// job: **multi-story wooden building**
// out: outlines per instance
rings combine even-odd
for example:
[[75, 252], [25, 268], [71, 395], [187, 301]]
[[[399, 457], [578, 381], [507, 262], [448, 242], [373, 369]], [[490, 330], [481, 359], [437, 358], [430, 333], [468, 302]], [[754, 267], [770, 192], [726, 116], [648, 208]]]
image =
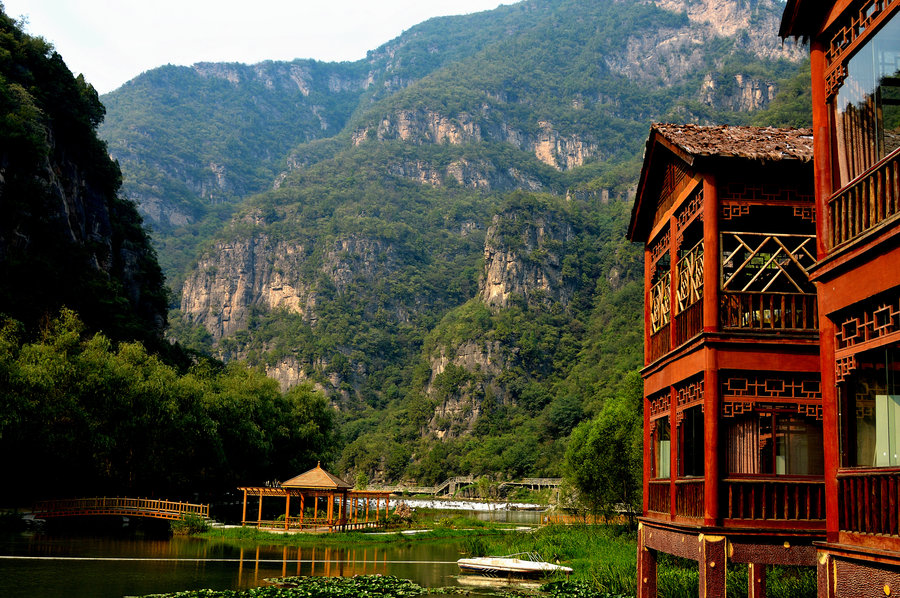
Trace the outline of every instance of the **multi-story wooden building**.
[[638, 585], [640, 598], [656, 595], [656, 553], [662, 551], [699, 562], [701, 596], [724, 596], [726, 562], [749, 564], [750, 597], [764, 596], [766, 564], [815, 565], [814, 539], [825, 539], [825, 495], [817, 294], [808, 274], [816, 261], [816, 229], [813, 186], [811, 130], [656, 124], [651, 129], [628, 234], [632, 241], [645, 243], [644, 506], [639, 534]]
[[900, 0], [788, 0], [780, 34], [810, 41], [814, 132], [818, 262], [810, 272], [818, 288], [821, 336], [827, 526], [827, 541], [819, 545], [819, 596], [886, 596], [900, 592], [900, 334], [900, 76]]

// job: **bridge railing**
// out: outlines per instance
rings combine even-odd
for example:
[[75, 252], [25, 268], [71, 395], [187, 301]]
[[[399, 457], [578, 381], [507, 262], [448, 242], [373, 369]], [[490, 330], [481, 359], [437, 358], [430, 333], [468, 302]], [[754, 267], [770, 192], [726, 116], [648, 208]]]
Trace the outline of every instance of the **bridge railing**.
[[89, 498], [56, 499], [37, 502], [33, 509], [35, 517], [42, 518], [67, 516], [106, 515], [122, 515], [143, 516], [168, 519], [181, 519], [185, 515], [190, 514], [202, 517], [209, 517], [209, 505], [198, 504], [156, 499], [119, 497], [95, 497]]

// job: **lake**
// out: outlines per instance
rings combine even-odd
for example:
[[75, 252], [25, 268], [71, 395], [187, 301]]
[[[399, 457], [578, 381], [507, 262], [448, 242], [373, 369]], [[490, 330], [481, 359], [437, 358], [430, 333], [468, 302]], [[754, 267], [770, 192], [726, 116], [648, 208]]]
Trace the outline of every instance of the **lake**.
[[57, 533], [26, 532], [0, 535], [0, 596], [8, 598], [115, 598], [201, 588], [234, 589], [264, 585], [264, 578], [296, 575], [347, 576], [366, 574], [391, 575], [412, 580], [424, 587], [467, 585], [475, 580], [460, 578], [456, 561], [463, 555], [462, 540], [410, 542], [399, 542], [367, 547], [329, 546], [325, 537], [317, 546], [291, 547], [263, 545], [241, 548], [222, 541], [176, 536], [165, 540], [133, 535], [88, 536]]

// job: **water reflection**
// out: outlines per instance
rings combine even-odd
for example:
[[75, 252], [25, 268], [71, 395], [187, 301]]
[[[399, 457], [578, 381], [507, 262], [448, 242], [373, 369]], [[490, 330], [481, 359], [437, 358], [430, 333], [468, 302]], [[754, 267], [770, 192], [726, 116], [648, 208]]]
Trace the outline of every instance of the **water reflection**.
[[457, 541], [438, 543], [393, 543], [384, 546], [354, 547], [321, 545], [297, 547], [263, 545], [239, 547], [225, 542], [176, 537], [169, 540], [23, 534], [0, 537], [0, 597], [21, 598], [39, 596], [50, 598], [113, 598], [200, 588], [235, 589], [263, 585], [266, 578], [294, 575], [347, 576], [366, 574], [394, 575], [412, 580], [425, 587], [456, 586], [461, 543]]

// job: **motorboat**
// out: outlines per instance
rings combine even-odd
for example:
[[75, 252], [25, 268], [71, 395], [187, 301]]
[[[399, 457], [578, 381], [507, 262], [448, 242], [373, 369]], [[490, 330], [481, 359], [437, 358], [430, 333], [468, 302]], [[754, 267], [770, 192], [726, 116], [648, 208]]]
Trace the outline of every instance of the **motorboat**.
[[496, 577], [541, 577], [551, 575], [555, 573], [563, 573], [567, 575], [572, 572], [572, 568], [542, 561], [539, 556], [533, 553], [517, 553], [512, 555], [463, 558], [457, 561], [461, 572]]

